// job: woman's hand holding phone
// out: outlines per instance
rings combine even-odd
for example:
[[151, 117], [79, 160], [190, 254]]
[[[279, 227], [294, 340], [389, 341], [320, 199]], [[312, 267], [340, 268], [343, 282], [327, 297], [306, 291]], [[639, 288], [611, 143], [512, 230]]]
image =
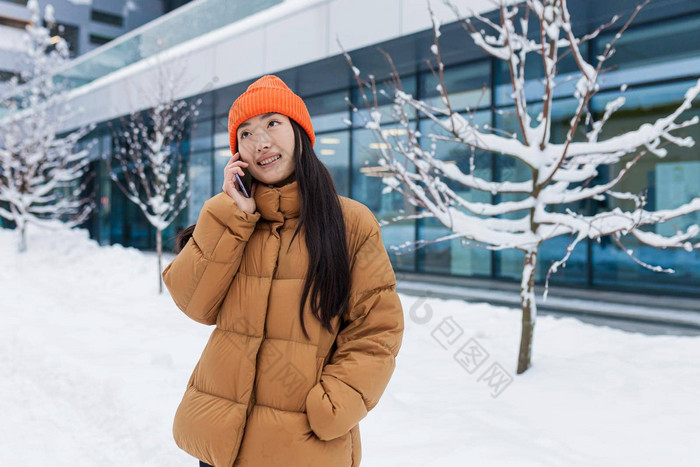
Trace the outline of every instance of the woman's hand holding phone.
[[242, 161], [238, 152], [233, 155], [224, 169], [224, 181], [222, 190], [234, 199], [239, 208], [244, 211], [251, 214], [256, 211], [256, 206], [254, 198], [254, 194], [256, 190], [256, 183], [254, 182], [251, 188], [250, 197], [246, 197], [235, 175], [244, 176], [243, 168], [248, 166], [248, 163]]

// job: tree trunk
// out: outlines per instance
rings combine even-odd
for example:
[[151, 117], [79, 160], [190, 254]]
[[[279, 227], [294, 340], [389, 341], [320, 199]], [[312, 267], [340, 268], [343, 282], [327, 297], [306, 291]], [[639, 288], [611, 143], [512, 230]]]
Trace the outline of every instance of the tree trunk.
[[522, 374], [529, 368], [531, 359], [531, 354], [533, 333], [537, 314], [534, 289], [534, 283], [536, 268], [538, 251], [534, 250], [526, 252], [523, 268], [520, 293], [520, 298], [522, 313], [522, 324], [520, 348], [518, 359], [517, 374]]
[[27, 248], [26, 231], [27, 222], [25, 218], [20, 211], [18, 211], [14, 205], [9, 206], [13, 215], [13, 219], [15, 223], [19, 236], [18, 245], [18, 250], [20, 253], [25, 252]]
[[17, 226], [19, 231], [19, 243], [18, 248], [19, 252], [25, 252], [27, 248], [26, 233], [26, 223], [23, 218], [22, 220], [17, 222]]
[[157, 229], [156, 234], [156, 247], [158, 262], [158, 274], [159, 294], [163, 293], [162, 268], [162, 231], [159, 229]]

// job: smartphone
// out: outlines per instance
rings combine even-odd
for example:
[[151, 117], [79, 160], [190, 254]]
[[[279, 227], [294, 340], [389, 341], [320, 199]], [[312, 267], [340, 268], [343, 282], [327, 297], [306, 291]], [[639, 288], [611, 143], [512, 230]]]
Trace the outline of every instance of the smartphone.
[[243, 177], [240, 177], [238, 173], [234, 173], [239, 189], [246, 198], [250, 198], [251, 187], [252, 183], [252, 177], [246, 169], [242, 168], [244, 175]]

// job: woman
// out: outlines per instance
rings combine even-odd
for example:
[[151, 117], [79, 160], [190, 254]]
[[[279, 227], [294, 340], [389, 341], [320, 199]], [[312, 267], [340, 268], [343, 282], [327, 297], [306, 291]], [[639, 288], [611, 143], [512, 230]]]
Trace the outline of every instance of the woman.
[[[371, 211], [362, 204], [337, 194], [330, 174], [312, 150], [315, 138], [307, 106], [278, 77], [267, 75], [254, 82], [233, 104], [229, 113], [229, 138], [233, 156], [225, 168], [222, 192], [205, 202], [195, 226], [186, 229], [179, 245], [182, 249], [162, 275], [177, 306], [196, 322], [216, 326], [192, 374], [174, 420], [173, 432], [177, 446], [206, 463], [219, 467], [356, 466], [360, 464], [361, 448], [358, 422], [377, 404], [391, 377], [403, 335], [403, 310], [395, 289], [395, 275], [382, 241], [379, 225]], [[255, 179], [249, 199], [239, 191], [233, 174], [242, 175], [245, 168]]]

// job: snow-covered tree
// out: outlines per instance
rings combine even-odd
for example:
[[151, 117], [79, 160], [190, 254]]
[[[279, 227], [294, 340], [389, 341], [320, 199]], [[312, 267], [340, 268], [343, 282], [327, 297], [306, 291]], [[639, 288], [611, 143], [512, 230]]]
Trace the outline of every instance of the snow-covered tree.
[[[54, 73], [67, 61], [69, 50], [66, 42], [60, 35], [51, 37], [48, 28], [42, 26], [40, 11], [36, 0], [30, 0], [27, 5], [31, 15], [31, 23], [26, 26], [26, 55], [19, 67], [21, 71], [11, 79], [6, 92], [0, 101], [0, 182], [0, 216], [14, 223], [19, 233], [19, 250], [26, 250], [26, 227], [29, 222], [49, 227], [51, 221], [59, 220], [70, 226], [82, 224], [95, 205], [85, 189], [90, 147], [78, 150], [78, 143], [94, 126], [81, 127], [67, 134], [61, 134], [62, 125], [73, 116], [73, 111], [67, 103], [65, 90], [54, 78]], [[53, 7], [46, 5], [44, 18], [49, 28], [54, 24]]]
[[[602, 115], [593, 115], [589, 109], [590, 100], [599, 90], [599, 79], [615, 49], [615, 43], [644, 5], [639, 6], [603, 50], [591, 63], [581, 51], [582, 45], [619, 21], [618, 16], [587, 35], [575, 37], [566, 0], [528, 0], [498, 3], [499, 22], [473, 12], [458, 21], [478, 47], [507, 65], [519, 131], [514, 133], [480, 124], [451, 106], [440, 54], [440, 23], [430, 9], [435, 41], [431, 48], [436, 64], [432, 66], [441, 103], [433, 106], [403, 91], [395, 68], [390, 91], [382, 90], [371, 74], [365, 78], [346, 52], [345, 56], [353, 70], [367, 111], [364, 124], [374, 133], [380, 153], [378, 163], [385, 168], [384, 192], [399, 191], [410, 204], [423, 209], [416, 214], [394, 217], [389, 223], [412, 218], [435, 218], [451, 232], [436, 240], [408, 243], [403, 247], [419, 247], [428, 243], [457, 239], [492, 250], [515, 249], [524, 253], [520, 290], [522, 329], [517, 369], [518, 375], [529, 369], [536, 312], [534, 285], [538, 253], [543, 242], [564, 235], [571, 239], [560, 260], [551, 263], [546, 277], [544, 299], [550, 275], [565, 265], [576, 245], [587, 238], [598, 241], [607, 235], [641, 266], [660, 272], [674, 272], [642, 261], [622, 244], [624, 237], [634, 237], [639, 243], [659, 248], [681, 248], [689, 251], [700, 248], [698, 224], [666, 236], [653, 231], [656, 225], [700, 210], [700, 195], [682, 205], [662, 210], [647, 210], [646, 193], [619, 192], [619, 183], [642, 158], [652, 156], [664, 158], [669, 144], [689, 148], [695, 142], [677, 131], [698, 123], [698, 117], [683, 117], [700, 91], [700, 81], [687, 91], [681, 103], [669, 114], [623, 134], [601, 139], [601, 130], [615, 112], [625, 104], [624, 85], [619, 95], [608, 102]], [[552, 142], [554, 89], [573, 78], [559, 75], [560, 60], [570, 54], [576, 63], [574, 98], [578, 101], [562, 143]], [[475, 153], [486, 156], [512, 158], [527, 167], [528, 177], [525, 181], [490, 181], [475, 173]], [[525, 94], [525, 60], [534, 59], [543, 70], [541, 111], [535, 113]], [[437, 141], [447, 141], [464, 148], [464, 158], [468, 158], [470, 170], [463, 173], [458, 166], [439, 159], [436, 149]], [[588, 199], [602, 201], [609, 199], [628, 201], [630, 210], [618, 207], [589, 216], [567, 206]], [[383, 130], [376, 94], [383, 94], [393, 102], [392, 113], [405, 132]], [[409, 120], [410, 110], [435, 123], [442, 133], [422, 135]], [[497, 202], [477, 202], [460, 197], [450, 185], [490, 194]]]
[[153, 105], [150, 109], [140, 112], [134, 112], [127, 118], [122, 118], [120, 127], [113, 130], [114, 163], [107, 157], [111, 177], [130, 201], [137, 205], [151, 225], [155, 228], [158, 271], [159, 294], [163, 291], [162, 277], [162, 233], [186, 206], [191, 195], [182, 150], [182, 141], [187, 131], [188, 122], [193, 125], [189, 117], [196, 116], [200, 100], [191, 103], [186, 100], [175, 98], [178, 84], [182, 75], [157, 64], [158, 77], [153, 89], [138, 89], [141, 99], [151, 99]]

